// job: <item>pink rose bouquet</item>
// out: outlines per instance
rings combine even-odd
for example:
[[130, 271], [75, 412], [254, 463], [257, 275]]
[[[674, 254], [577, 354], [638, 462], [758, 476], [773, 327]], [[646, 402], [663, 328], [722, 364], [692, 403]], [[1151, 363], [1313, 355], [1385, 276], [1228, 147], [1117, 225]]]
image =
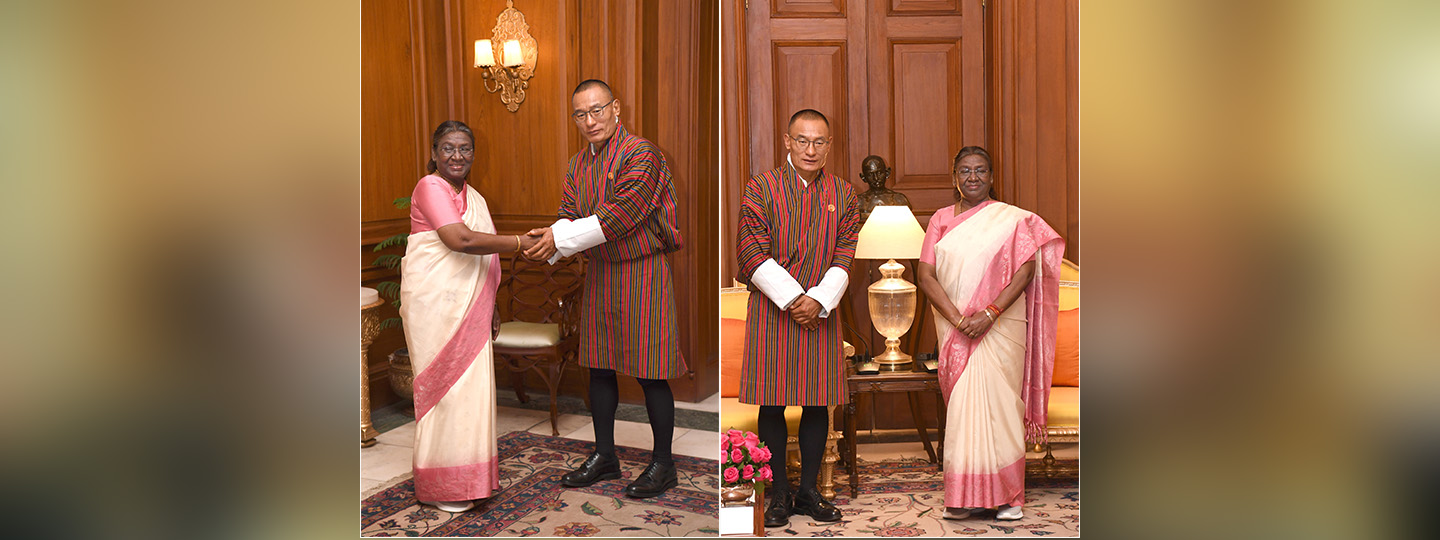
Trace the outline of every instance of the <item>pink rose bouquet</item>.
[[742, 432], [731, 428], [721, 436], [722, 478], [724, 486], [742, 485], [757, 482], [768, 483], [774, 478], [769, 463], [772, 454], [753, 432]]

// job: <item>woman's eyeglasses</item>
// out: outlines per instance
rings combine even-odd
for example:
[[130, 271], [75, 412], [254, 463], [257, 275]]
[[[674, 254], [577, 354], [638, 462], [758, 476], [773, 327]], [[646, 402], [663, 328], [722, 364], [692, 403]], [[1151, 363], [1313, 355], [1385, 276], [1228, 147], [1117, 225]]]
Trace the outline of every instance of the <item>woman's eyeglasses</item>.
[[474, 156], [474, 151], [473, 147], [464, 147], [458, 148], [446, 145], [448, 146], [443, 146], [439, 149], [442, 157], [447, 158], [454, 157], [457, 153], [466, 158], [470, 158]]
[[973, 169], [963, 168], [955, 171], [958, 177], [964, 178], [973, 174], [979, 177], [986, 177], [990, 172], [990, 170], [986, 168], [981, 168]]

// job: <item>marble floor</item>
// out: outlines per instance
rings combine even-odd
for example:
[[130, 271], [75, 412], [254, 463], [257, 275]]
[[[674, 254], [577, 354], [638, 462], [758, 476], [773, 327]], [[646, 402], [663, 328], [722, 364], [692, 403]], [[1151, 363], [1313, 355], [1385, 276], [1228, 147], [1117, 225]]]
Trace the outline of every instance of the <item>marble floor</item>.
[[[373, 446], [361, 449], [360, 493], [362, 499], [369, 492], [411, 471], [415, 423], [413, 419], [405, 422], [389, 421], [384, 424], [400, 424], [382, 432]], [[715, 414], [717, 419], [706, 424], [717, 427], [708, 430], [676, 426], [672, 447], [674, 453], [718, 460], [718, 419], [719, 397], [717, 393], [698, 403], [676, 401], [677, 417], [688, 411]], [[497, 432], [501, 434], [517, 431], [526, 431], [546, 435], [551, 434], [548, 409], [544, 410], [506, 406], [502, 404], [499, 408]], [[616, 419], [616, 444], [649, 449], [653, 440], [650, 428], [646, 423]], [[566, 413], [556, 418], [560, 437], [594, 441], [593, 420], [589, 415]]]

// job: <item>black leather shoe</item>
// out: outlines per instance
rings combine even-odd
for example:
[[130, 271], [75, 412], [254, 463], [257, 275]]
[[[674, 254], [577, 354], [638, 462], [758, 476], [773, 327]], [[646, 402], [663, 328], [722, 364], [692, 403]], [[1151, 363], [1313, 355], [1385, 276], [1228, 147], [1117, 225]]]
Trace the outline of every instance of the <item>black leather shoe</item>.
[[772, 492], [767, 490], [766, 496], [768, 500], [766, 509], [764, 513], [764, 526], [768, 528], [788, 526], [789, 518], [792, 514], [791, 507], [792, 501], [790, 491], [783, 489], [778, 489]]
[[564, 475], [561, 483], [569, 487], [586, 487], [603, 480], [619, 478], [621, 474], [620, 464], [618, 458], [614, 456], [603, 456], [598, 453], [592, 453], [580, 467]]
[[801, 490], [795, 496], [792, 506], [792, 513], [806, 515], [820, 522], [828, 522], [839, 521], [842, 517], [842, 513], [838, 508], [823, 497], [815, 487], [809, 487]]
[[625, 495], [636, 498], [648, 498], [660, 495], [670, 488], [675, 486], [678, 482], [675, 466], [672, 462], [651, 462], [624, 490]]

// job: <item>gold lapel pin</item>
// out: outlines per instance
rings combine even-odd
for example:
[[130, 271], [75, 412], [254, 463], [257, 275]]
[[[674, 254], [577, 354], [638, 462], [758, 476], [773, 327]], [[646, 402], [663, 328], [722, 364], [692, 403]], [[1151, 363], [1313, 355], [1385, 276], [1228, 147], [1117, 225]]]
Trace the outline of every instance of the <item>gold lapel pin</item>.
[[833, 212], [835, 211], [835, 205], [833, 204], [829, 204], [828, 207], [828, 211]]

